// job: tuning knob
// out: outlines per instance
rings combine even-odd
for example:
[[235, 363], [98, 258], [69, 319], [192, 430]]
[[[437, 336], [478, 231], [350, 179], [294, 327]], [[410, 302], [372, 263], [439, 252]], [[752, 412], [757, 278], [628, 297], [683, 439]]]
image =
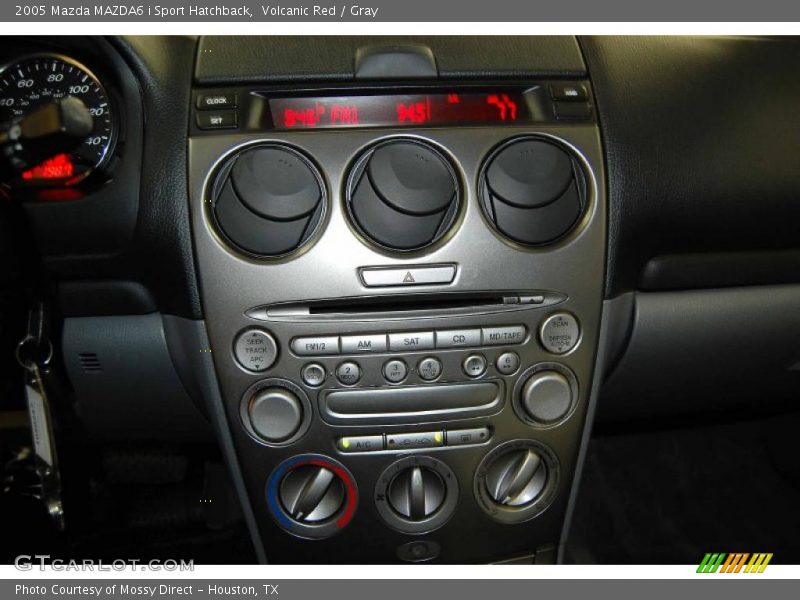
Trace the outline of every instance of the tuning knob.
[[392, 481], [389, 487], [388, 499], [393, 509], [405, 517], [417, 521], [427, 518], [438, 510], [443, 503], [446, 492], [445, 484], [437, 473], [425, 467], [415, 466], [400, 472]]
[[280, 484], [280, 501], [288, 515], [300, 523], [316, 523], [324, 521], [334, 515], [342, 508], [345, 498], [345, 489], [343, 481], [330, 469], [314, 465], [304, 465], [287, 473]]
[[577, 400], [578, 383], [574, 374], [567, 368], [562, 365], [553, 363], [541, 363], [527, 370], [518, 381], [515, 396], [514, 404], [518, 414], [522, 419], [534, 425], [549, 426], [556, 424], [568, 416], [575, 405]]
[[541, 443], [530, 440], [516, 440], [498, 446], [483, 459], [476, 473], [475, 492], [480, 506], [493, 518], [504, 523], [517, 523], [525, 521], [541, 513], [552, 501], [557, 488], [559, 472], [555, 455]]

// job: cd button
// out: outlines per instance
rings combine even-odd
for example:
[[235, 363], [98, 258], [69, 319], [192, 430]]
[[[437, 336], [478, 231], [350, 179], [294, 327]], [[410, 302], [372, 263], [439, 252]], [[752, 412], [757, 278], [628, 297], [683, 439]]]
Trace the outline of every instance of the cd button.
[[436, 330], [436, 348], [442, 348], [467, 347], [481, 346], [481, 329], [461, 329], [459, 330]]

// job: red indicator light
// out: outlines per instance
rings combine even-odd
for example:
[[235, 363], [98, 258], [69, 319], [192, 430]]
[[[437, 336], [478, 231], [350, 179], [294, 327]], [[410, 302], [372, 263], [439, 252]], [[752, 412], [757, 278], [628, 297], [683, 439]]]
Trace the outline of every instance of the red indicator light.
[[460, 98], [458, 93], [452, 93], [447, 95], [447, 103], [450, 104], [456, 104], [460, 102]]
[[516, 120], [517, 114], [517, 106], [515, 102], [511, 100], [507, 94], [491, 94], [487, 96], [487, 103], [497, 107], [499, 115], [500, 121], [512, 120]]
[[74, 173], [74, 165], [71, 157], [67, 154], [59, 154], [28, 170], [22, 173], [22, 179], [26, 181], [39, 180], [43, 180], [66, 179], [72, 177]]

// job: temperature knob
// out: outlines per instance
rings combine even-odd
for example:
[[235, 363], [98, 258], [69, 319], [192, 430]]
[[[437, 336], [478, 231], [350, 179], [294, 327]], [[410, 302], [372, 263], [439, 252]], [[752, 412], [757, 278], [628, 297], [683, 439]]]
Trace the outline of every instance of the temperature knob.
[[336, 534], [349, 523], [355, 512], [358, 500], [356, 484], [351, 474], [341, 463], [329, 457], [313, 454], [294, 456], [280, 464], [270, 475], [267, 486], [267, 504], [275, 520], [287, 531], [305, 538], [322, 539]]
[[531, 502], [537, 498], [544, 488], [547, 480], [547, 470], [539, 454], [531, 449], [512, 452], [501, 456], [490, 465], [486, 478], [486, 487], [493, 500], [499, 504], [510, 506], [522, 506]]

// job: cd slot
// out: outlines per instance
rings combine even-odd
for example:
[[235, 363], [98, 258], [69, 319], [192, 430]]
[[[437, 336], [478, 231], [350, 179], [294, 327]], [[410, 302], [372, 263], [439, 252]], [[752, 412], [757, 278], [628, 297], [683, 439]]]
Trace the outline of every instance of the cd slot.
[[563, 302], [566, 298], [565, 294], [536, 290], [522, 291], [452, 293], [436, 294], [404, 294], [312, 300], [313, 301], [277, 303], [253, 308], [246, 312], [247, 316], [257, 320], [272, 321], [299, 321], [366, 320], [379, 319], [384, 320], [449, 316], [473, 315], [522, 310], [550, 306]]

